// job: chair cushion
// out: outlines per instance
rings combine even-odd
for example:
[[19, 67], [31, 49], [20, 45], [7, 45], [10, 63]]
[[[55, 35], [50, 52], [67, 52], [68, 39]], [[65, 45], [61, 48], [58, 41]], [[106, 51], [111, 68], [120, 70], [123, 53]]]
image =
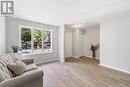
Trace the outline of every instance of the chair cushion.
[[26, 68], [26, 72], [27, 71], [33, 70], [39, 68], [34, 64], [28, 64]]
[[16, 62], [14, 63], [7, 64], [7, 67], [18, 76], [23, 74], [26, 70], [26, 64], [23, 62], [19, 60], [18, 61], [14, 61]]

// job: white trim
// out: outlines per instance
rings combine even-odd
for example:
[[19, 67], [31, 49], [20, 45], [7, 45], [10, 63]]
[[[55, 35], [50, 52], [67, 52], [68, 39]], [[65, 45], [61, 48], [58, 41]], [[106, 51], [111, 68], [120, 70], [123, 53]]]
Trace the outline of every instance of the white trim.
[[21, 27], [19, 27], [19, 47], [21, 47]]
[[130, 74], [130, 71], [129, 71], [122, 69], [121, 69], [114, 67], [102, 64], [100, 64], [98, 65], [102, 66], [112, 69], [123, 72], [129, 74]]
[[78, 59], [81, 57], [74, 56], [70, 56]]
[[[19, 45], [21, 47], [21, 28], [30, 28], [30, 29], [37, 29], [42, 31], [42, 35], [43, 35], [43, 30], [50, 31], [51, 32], [51, 38], [50, 39], [51, 39], [51, 47], [50, 48], [51, 51], [48, 52], [44, 52], [44, 49], [42, 49], [43, 50], [43, 52], [40, 52], [40, 53], [33, 53], [33, 50], [34, 48], [33, 48], [33, 42], [32, 42], [33, 41], [33, 35], [32, 34], [34, 34], [32, 33], [32, 30], [31, 30], [31, 44], [32, 44], [32, 47], [31, 47], [31, 53], [28, 54], [41, 54], [41, 53], [52, 53], [53, 52], [53, 44], [52, 44], [53, 39], [52, 39], [53, 36], [52, 36], [53, 35], [53, 30], [50, 30], [50, 29], [38, 28], [38, 27], [23, 26], [23, 25], [19, 25]], [[43, 39], [42, 39], [43, 40]], [[43, 41], [42, 42], [43, 42]], [[42, 46], [43, 46], [43, 45]]]
[[[91, 56], [87, 56], [85, 57], [94, 58]], [[95, 57], [97, 59], [101, 59], [96, 57]]]
[[65, 58], [63, 59], [58, 59], [61, 63], [65, 63]]
[[98, 59], [100, 60], [100, 58], [95, 58]]
[[[31, 53], [33, 53], [34, 47], [34, 37], [32, 29], [30, 27], [31, 33]], [[21, 29], [22, 32], [22, 28], [24, 28], [24, 27], [20, 27]]]
[[[34, 61], [36, 65], [37, 64], [41, 64], [51, 62], [55, 61], [59, 61], [59, 59], [57, 58], [53, 59], [51, 59], [43, 61], [37, 62], [38, 61]], [[35, 60], [35, 59], [34, 58], [34, 60]]]
[[47, 51], [49, 52], [45, 52], [33, 53], [21, 54], [24, 56], [25, 56], [28, 55], [26, 56], [31, 55], [42, 54], [48, 54], [53, 52], [51, 51]]
[[42, 30], [53, 31], [50, 29], [43, 28], [33, 27], [29, 26], [19, 25], [20, 29], [23, 28], [28, 28], [35, 29]]

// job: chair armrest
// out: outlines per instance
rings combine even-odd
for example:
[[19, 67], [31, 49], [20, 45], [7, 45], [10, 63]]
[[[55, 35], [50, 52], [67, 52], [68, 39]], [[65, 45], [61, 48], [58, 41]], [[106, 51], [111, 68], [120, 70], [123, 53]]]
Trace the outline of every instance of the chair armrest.
[[27, 84], [30, 84], [36, 81], [41, 79], [42, 81], [43, 79], [43, 71], [37, 70], [34, 70], [30, 71], [28, 74], [28, 72], [22, 75], [8, 80], [1, 82], [0, 83], [0, 87], [24, 87], [25, 85], [25, 87], [29, 85]]
[[28, 59], [21, 59], [21, 61], [22, 61], [26, 64], [30, 64], [34, 63], [34, 59], [32, 58]]

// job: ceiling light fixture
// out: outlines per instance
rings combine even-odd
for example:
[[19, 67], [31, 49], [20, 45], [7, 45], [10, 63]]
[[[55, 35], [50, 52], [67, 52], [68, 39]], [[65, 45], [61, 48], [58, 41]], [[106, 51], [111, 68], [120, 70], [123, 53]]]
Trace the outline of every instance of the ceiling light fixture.
[[75, 25], [72, 26], [78, 28], [82, 27], [83, 26], [79, 24], [75, 24]]

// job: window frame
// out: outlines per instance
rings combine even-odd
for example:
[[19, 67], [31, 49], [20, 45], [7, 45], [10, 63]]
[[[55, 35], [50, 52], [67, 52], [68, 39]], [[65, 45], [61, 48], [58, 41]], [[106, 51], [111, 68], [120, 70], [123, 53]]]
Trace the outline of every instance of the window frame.
[[[21, 34], [22, 28], [30, 28], [31, 30], [31, 53], [26, 53], [28, 54], [21, 53], [24, 55], [37, 54], [50, 53], [54, 52], [53, 51], [53, 45], [52, 47], [53, 44], [52, 43], [53, 39], [52, 38], [53, 30], [49, 29], [45, 28], [47, 29], [42, 28], [34, 27], [27, 26], [19, 25], [19, 45], [21, 48]], [[38, 52], [38, 53], [33, 52], [34, 48], [34, 46], [33, 39], [34, 41], [32, 30], [33, 29], [41, 30], [42, 31], [42, 35], [43, 35], [43, 31], [46, 30], [46, 31], [50, 31], [51, 33], [50, 38], [51, 36], [50, 40], [51, 38], [50, 42], [51, 41], [50, 51], [46, 52], [43, 50], [43, 45], [42, 46], [42, 52]], [[42, 43], [43, 43], [43, 39], [42, 38]]]

